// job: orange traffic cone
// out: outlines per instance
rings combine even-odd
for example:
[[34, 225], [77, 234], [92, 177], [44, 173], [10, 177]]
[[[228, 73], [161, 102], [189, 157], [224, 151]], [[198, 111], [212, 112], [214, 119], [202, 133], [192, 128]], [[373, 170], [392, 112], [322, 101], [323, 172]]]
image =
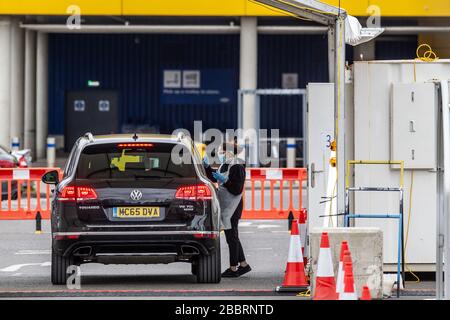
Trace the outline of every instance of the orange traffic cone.
[[307, 265], [308, 261], [308, 254], [307, 233], [307, 227], [306, 222], [307, 216], [307, 212], [305, 208], [300, 209], [299, 218], [299, 227], [301, 242], [303, 246], [302, 245], [303, 261], [305, 266]]
[[301, 241], [298, 228], [298, 224], [297, 220], [293, 220], [291, 232], [290, 241], [289, 253], [284, 280], [282, 286], [278, 286], [275, 291], [303, 291], [307, 289], [309, 285], [306, 279], [304, 266], [301, 248], [302, 248]]
[[357, 300], [357, 295], [355, 289], [353, 274], [352, 269], [351, 271], [351, 266], [347, 264], [344, 268], [345, 273], [344, 278], [344, 285], [343, 292], [339, 294], [339, 300]]
[[341, 245], [340, 258], [338, 268], [338, 273], [336, 283], [336, 293], [338, 294], [343, 291], [344, 279], [344, 256], [345, 252], [349, 250], [348, 244], [347, 241], [342, 241]]
[[329, 243], [328, 235], [325, 231], [322, 234], [319, 254], [318, 261], [317, 272], [315, 284], [315, 289], [314, 300], [337, 300], [336, 289], [336, 285], [334, 276], [333, 265], [330, 246]]
[[362, 292], [360, 300], [371, 300], [371, 294], [368, 286], [366, 285], [364, 285], [362, 289]]
[[[353, 276], [353, 264], [350, 251], [348, 249], [344, 254], [344, 262], [343, 260], [344, 268], [344, 279], [345, 277], [345, 270], [346, 266], [348, 266], [350, 271], [352, 274]], [[354, 290], [356, 293], [356, 285], [354, 282]], [[342, 289], [344, 285], [344, 283], [343, 282], [342, 285]]]

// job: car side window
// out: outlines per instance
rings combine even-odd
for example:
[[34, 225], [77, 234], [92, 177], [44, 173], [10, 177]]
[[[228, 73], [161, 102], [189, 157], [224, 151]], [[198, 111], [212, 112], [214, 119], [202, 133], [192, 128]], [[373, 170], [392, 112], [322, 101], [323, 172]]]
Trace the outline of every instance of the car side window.
[[200, 173], [206, 177], [206, 172], [202, 164], [202, 160], [200, 155], [198, 149], [193, 145], [191, 149], [192, 153], [192, 158], [194, 162], [194, 164], [198, 169]]
[[70, 175], [73, 170], [75, 161], [74, 157], [79, 145], [79, 144], [78, 140], [74, 145], [70, 153], [64, 169], [64, 175], [62, 176], [66, 177]]

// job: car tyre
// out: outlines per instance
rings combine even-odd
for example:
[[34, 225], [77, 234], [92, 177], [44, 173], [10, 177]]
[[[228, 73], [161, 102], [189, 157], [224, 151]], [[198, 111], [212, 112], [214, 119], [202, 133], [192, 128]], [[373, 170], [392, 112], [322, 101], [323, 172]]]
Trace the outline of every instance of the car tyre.
[[191, 263], [191, 271], [192, 275], [196, 275], [197, 273], [197, 260], [193, 260]]
[[201, 254], [198, 258], [197, 263], [195, 268], [196, 272], [197, 280], [198, 283], [219, 283], [221, 279], [221, 262], [220, 241], [217, 241], [214, 249], [209, 255]]
[[69, 266], [74, 264], [74, 260], [73, 257], [66, 257], [56, 253], [52, 248], [51, 274], [51, 280], [52, 284], [57, 285], [66, 285], [68, 276], [67, 269]]

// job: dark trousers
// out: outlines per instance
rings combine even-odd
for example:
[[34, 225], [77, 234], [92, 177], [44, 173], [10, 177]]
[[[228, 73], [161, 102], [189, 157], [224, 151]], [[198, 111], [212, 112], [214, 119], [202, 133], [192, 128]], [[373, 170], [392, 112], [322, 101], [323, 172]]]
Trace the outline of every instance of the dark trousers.
[[246, 260], [241, 243], [239, 239], [238, 228], [238, 224], [241, 217], [243, 207], [242, 204], [242, 199], [241, 201], [231, 218], [231, 229], [225, 230], [225, 235], [227, 243], [229, 247], [229, 254], [230, 266], [237, 266], [241, 262]]

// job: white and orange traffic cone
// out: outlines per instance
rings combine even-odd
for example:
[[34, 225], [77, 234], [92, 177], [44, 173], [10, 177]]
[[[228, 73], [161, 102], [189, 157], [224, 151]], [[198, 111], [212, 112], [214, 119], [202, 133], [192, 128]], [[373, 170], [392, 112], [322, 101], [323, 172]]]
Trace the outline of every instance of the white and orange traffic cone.
[[314, 300], [337, 300], [336, 289], [336, 285], [334, 276], [333, 265], [330, 246], [329, 243], [328, 233], [324, 232], [322, 234], [319, 254], [318, 261], [317, 272], [315, 284]]
[[362, 289], [362, 292], [360, 300], [372, 300], [371, 298], [371, 294], [368, 286], [366, 285], [364, 285]]
[[[348, 266], [350, 271], [352, 274], [353, 276], [353, 264], [350, 251], [348, 249], [344, 254], [344, 262], [343, 260], [344, 268], [344, 278], [345, 276], [345, 270], [346, 266]], [[356, 293], [356, 285], [354, 282], [354, 290]], [[342, 287], [343, 289], [344, 284], [343, 282]]]
[[308, 261], [308, 254], [307, 233], [307, 226], [306, 222], [307, 216], [307, 212], [305, 208], [300, 209], [299, 218], [299, 227], [300, 235], [302, 246], [303, 261], [305, 266], [307, 265]]
[[350, 265], [347, 264], [344, 268], [345, 273], [344, 280], [344, 286], [343, 290], [344, 291], [339, 294], [339, 300], [358, 300], [357, 295], [355, 289], [353, 274]]
[[282, 286], [278, 286], [275, 291], [302, 291], [307, 290], [309, 285], [306, 278], [303, 260], [302, 252], [301, 250], [302, 246], [298, 228], [298, 224], [297, 220], [293, 220], [290, 239], [290, 243], [288, 259], [284, 279]]
[[338, 295], [341, 291], [342, 292], [344, 281], [344, 253], [349, 250], [348, 244], [347, 241], [342, 241], [341, 245], [340, 258], [338, 268], [338, 273], [336, 283], [336, 292]]

